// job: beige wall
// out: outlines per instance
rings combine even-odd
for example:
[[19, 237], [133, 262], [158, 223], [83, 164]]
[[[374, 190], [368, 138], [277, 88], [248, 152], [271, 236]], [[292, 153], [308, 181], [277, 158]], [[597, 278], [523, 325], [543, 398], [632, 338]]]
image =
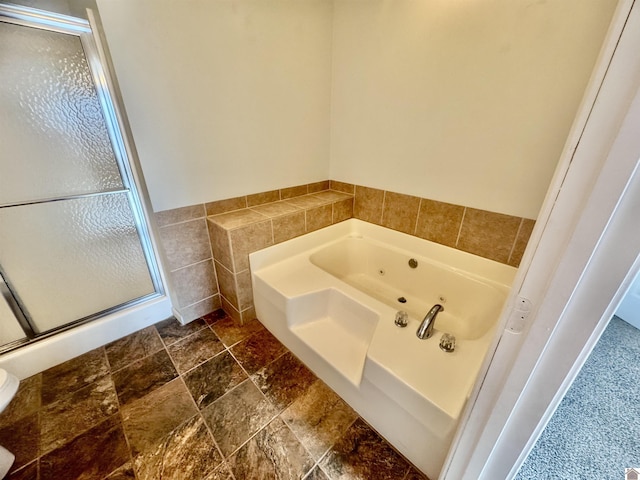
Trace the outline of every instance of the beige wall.
[[161, 0], [98, 0], [99, 11], [126, 106], [154, 209], [164, 210], [293, 185], [325, 180], [328, 176], [331, 36], [332, 3], [321, 0], [199, 0], [183, 1]]
[[536, 216], [616, 2], [612, 0], [485, 1], [437, 0], [334, 0], [187, 0], [98, 0], [99, 8], [155, 211], [164, 210], [323, 180], [327, 178], [522, 217]]
[[441, 0], [409, 1], [339, 1], [334, 2], [331, 147], [330, 178], [516, 216], [536, 218], [614, 9], [615, 0], [481, 1]]

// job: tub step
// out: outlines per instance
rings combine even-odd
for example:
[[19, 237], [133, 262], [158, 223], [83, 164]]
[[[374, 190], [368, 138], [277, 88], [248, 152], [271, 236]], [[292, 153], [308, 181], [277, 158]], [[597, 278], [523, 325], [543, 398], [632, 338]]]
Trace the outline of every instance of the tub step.
[[359, 386], [362, 376], [367, 353], [379, 318], [378, 314], [338, 290], [331, 288], [293, 298], [288, 303], [289, 328], [297, 337], [324, 359], [352, 384]]

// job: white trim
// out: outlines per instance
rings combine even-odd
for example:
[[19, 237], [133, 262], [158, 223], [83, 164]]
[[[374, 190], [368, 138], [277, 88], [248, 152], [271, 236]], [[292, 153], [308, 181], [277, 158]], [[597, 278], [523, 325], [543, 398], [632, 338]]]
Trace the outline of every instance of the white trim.
[[[612, 306], [624, 290], [634, 256], [623, 244], [610, 249], [610, 243], [619, 237], [618, 226], [628, 203], [634, 201], [636, 178], [627, 196], [625, 190], [640, 157], [640, 142], [635, 139], [640, 122], [634, 109], [625, 120], [628, 109], [640, 86], [640, 58], [636, 53], [640, 35], [640, 10], [632, 0], [622, 0], [619, 5], [581, 110], [577, 117], [514, 285], [509, 305], [513, 305], [517, 297], [526, 297], [534, 304], [530, 316], [530, 328], [522, 334], [503, 333], [477, 395], [472, 397], [464, 428], [459, 432], [441, 479], [495, 479], [511, 478], [558, 404], [613, 312]], [[604, 264], [599, 260], [606, 253], [617, 258]], [[636, 101], [632, 108], [640, 110], [640, 101]], [[512, 307], [507, 307], [503, 323]]]
[[153, 300], [104, 317], [51, 336], [4, 354], [0, 358], [0, 367], [23, 379], [97, 348], [172, 316], [171, 303], [167, 296], [162, 296]]

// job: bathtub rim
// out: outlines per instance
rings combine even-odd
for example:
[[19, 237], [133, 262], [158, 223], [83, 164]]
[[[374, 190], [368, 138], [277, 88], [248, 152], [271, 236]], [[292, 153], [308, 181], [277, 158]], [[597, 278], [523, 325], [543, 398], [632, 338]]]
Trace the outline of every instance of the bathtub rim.
[[[510, 290], [518, 268], [421, 238], [357, 219], [352, 218], [344, 221], [295, 238], [295, 242], [283, 242], [249, 254], [250, 262], [252, 271], [264, 268], [296, 255], [309, 251], [310, 255], [322, 248], [339, 241], [346, 236], [362, 236], [374, 242], [387, 244], [396, 249], [408, 251], [419, 250], [419, 255], [431, 259], [437, 258], [434, 263], [471, 276], [506, 289]], [[269, 256], [261, 255], [261, 252], [269, 248]], [[443, 262], [440, 258], [448, 260]]]

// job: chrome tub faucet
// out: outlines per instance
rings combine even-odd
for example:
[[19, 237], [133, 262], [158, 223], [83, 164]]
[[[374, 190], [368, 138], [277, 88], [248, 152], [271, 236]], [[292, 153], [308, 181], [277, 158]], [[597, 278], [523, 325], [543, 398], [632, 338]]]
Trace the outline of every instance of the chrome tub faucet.
[[439, 312], [444, 311], [443, 305], [439, 304], [435, 304], [429, 311], [424, 318], [418, 329], [416, 333], [417, 337], [421, 339], [427, 339], [432, 336], [436, 318]]

